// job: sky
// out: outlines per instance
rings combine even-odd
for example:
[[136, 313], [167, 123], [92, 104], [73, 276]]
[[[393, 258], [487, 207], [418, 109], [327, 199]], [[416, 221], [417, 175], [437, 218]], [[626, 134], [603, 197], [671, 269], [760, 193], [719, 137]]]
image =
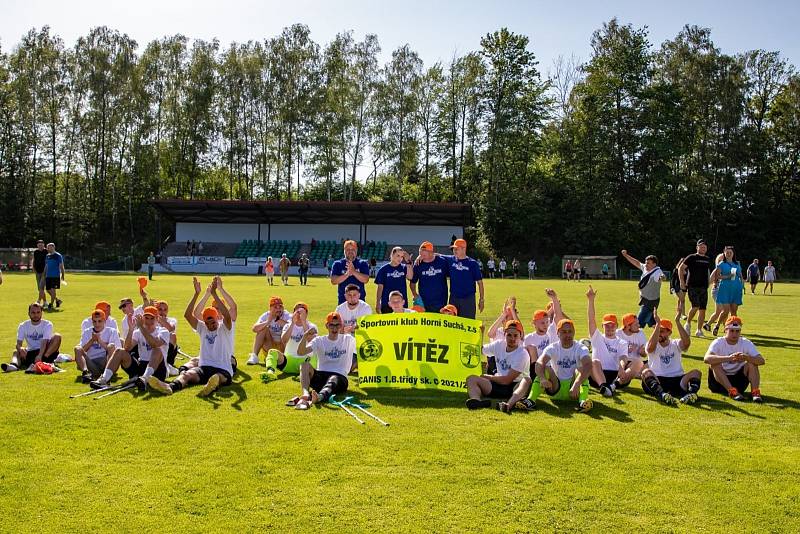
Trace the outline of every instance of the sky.
[[480, 1], [474, 0], [448, 1], [268, 0], [143, 0], [122, 2], [115, 0], [0, 0], [0, 47], [6, 52], [13, 48], [28, 29], [47, 25], [70, 46], [92, 27], [104, 25], [127, 34], [138, 42], [141, 51], [150, 40], [180, 33], [192, 39], [219, 39], [223, 47], [233, 41], [261, 40], [275, 36], [285, 27], [295, 23], [308, 24], [313, 39], [324, 46], [340, 31], [352, 30], [357, 40], [367, 33], [377, 33], [382, 47], [382, 59], [386, 61], [393, 49], [408, 43], [428, 65], [477, 49], [482, 36], [503, 27], [531, 38], [529, 48], [537, 56], [542, 71], [547, 74], [558, 55], [573, 56], [585, 61], [591, 56], [590, 41], [591, 33], [613, 17], [637, 27], [648, 26], [653, 47], [675, 36], [686, 23], [711, 28], [713, 41], [723, 52], [731, 54], [759, 48], [779, 51], [791, 64], [800, 66], [800, 40], [796, 35], [800, 19], [800, 2], [779, 1], [749, 2], [739, 0], [717, 1], [704, 0], [638, 1]]

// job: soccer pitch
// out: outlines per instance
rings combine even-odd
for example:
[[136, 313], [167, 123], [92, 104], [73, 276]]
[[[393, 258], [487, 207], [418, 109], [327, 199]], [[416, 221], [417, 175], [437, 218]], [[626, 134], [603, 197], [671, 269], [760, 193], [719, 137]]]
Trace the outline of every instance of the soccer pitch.
[[[594, 410], [588, 414], [575, 414], [572, 403], [558, 406], [543, 397], [536, 412], [506, 415], [492, 409], [472, 412], [463, 407], [466, 394], [350, 389], [370, 402], [372, 411], [392, 425], [358, 424], [340, 410], [327, 406], [302, 412], [283, 406], [299, 389], [299, 382], [285, 377], [267, 385], [258, 378], [263, 366], [244, 366], [254, 339], [249, 327], [266, 308], [269, 295], [280, 295], [289, 310], [297, 300], [309, 304], [311, 320], [321, 326], [326, 313], [336, 306], [336, 290], [325, 278], [309, 278], [309, 286], [266, 286], [261, 276], [229, 276], [224, 285], [238, 303], [236, 350], [240, 366], [234, 385], [202, 400], [193, 387], [170, 397], [126, 392], [98, 401], [68, 396], [88, 389], [78, 382], [74, 362], [62, 365], [68, 371], [51, 376], [0, 374], [0, 450], [0, 532], [175, 532], [311, 531], [330, 532], [569, 532], [573, 531], [722, 532], [741, 531], [796, 532], [800, 530], [800, 402], [797, 325], [800, 285], [776, 284], [774, 296], [746, 295], [739, 314], [744, 320], [743, 335], [753, 341], [768, 361], [762, 372], [763, 405], [735, 402], [708, 392], [703, 357], [711, 339], [693, 339], [683, 366], [704, 372], [700, 400], [695, 406], [668, 407], [643, 394], [639, 380], [610, 400], [593, 391]], [[70, 354], [79, 337], [79, 326], [98, 300], [110, 301], [117, 319], [116, 301], [128, 295], [138, 302], [136, 275], [68, 274], [61, 310], [44, 314], [64, 337], [61, 351]], [[515, 295], [527, 330], [532, 312], [546, 304], [545, 287], [555, 287], [567, 314], [576, 320], [577, 337], [587, 337], [585, 282], [486, 280], [487, 306], [481, 317], [488, 330], [507, 296]], [[15, 343], [17, 324], [26, 319], [27, 304], [37, 297], [33, 275], [6, 273], [0, 289], [0, 359], [8, 362]], [[195, 355], [199, 341], [181, 316], [192, 291], [191, 275], [157, 275], [147, 288], [152, 297], [169, 301], [170, 315], [179, 319], [178, 336], [182, 350]], [[637, 284], [627, 281], [595, 281], [598, 314], [636, 312]], [[661, 315], [673, 319], [675, 302], [663, 285]], [[375, 285], [368, 284], [368, 302], [374, 306]]]

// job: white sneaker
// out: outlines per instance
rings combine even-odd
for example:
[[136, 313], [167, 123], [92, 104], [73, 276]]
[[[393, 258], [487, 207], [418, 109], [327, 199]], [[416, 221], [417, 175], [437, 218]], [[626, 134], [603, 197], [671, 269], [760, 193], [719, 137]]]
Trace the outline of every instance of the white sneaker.
[[167, 363], [166, 368], [167, 366], [167, 372], [169, 376], [178, 376], [179, 374], [179, 370], [173, 366]]
[[9, 363], [3, 363], [0, 367], [1, 367], [3, 372], [11, 372], [18, 371], [18, 367], [16, 365]]
[[59, 353], [57, 357], [55, 358], [54, 362], [57, 363], [63, 363], [72, 361], [72, 358], [68, 356], [69, 355], [63, 353]]
[[248, 365], [255, 365], [259, 364], [259, 356], [255, 353], [250, 353], [250, 355], [246, 363]]
[[705, 337], [703, 332], [701, 329], [697, 329], [694, 335], [695, 335], [695, 337], [703, 338]]

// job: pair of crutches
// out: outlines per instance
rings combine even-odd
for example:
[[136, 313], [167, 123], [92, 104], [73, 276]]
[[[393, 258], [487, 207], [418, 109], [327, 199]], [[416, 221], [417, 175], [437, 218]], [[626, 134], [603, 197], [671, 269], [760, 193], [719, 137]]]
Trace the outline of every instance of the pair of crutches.
[[360, 404], [351, 396], [346, 397], [340, 401], [336, 399], [334, 394], [329, 399], [329, 403], [342, 409], [343, 410], [360, 424], [365, 424], [365, 421], [360, 418], [357, 414], [350, 409], [350, 407], [355, 408], [375, 420], [382, 425], [387, 427], [390, 425], [366, 409], [370, 405], [364, 404]]

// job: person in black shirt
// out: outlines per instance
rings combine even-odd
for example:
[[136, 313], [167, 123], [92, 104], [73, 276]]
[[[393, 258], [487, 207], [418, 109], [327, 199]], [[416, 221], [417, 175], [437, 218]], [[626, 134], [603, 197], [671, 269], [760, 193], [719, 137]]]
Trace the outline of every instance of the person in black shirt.
[[48, 253], [43, 240], [37, 240], [37, 248], [33, 254], [33, 267], [36, 278], [36, 282], [39, 294], [36, 302], [41, 302], [42, 305], [46, 304], [45, 281], [45, 261]]
[[691, 322], [696, 313], [698, 319], [695, 337], [704, 337], [702, 326], [704, 322], [708, 299], [708, 289], [710, 273], [715, 269], [712, 261], [707, 255], [707, 243], [701, 238], [696, 245], [696, 253], [688, 255], [679, 269], [680, 285], [680, 291], [688, 294], [691, 305], [685, 328], [687, 332], [691, 332]]

